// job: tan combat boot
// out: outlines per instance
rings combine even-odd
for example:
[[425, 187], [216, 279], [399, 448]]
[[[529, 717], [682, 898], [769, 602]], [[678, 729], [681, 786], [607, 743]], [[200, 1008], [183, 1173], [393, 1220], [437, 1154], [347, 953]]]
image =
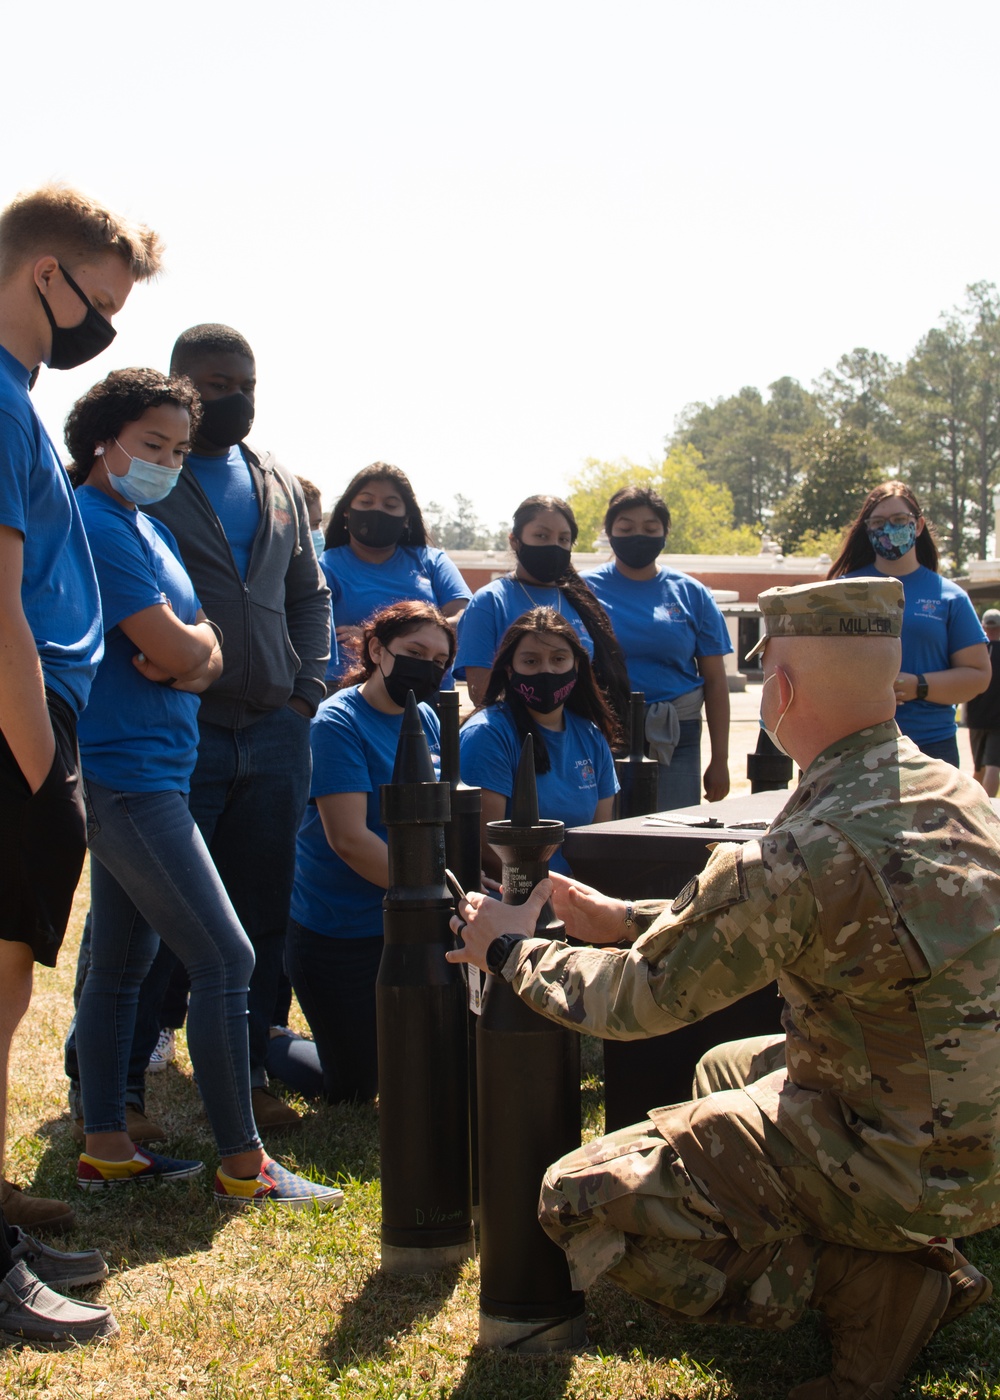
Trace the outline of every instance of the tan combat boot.
[[254, 1119], [259, 1132], [265, 1137], [269, 1131], [284, 1130], [300, 1127], [302, 1123], [302, 1117], [295, 1109], [266, 1088], [254, 1086], [251, 1090], [251, 1100]]
[[[126, 1123], [125, 1132], [136, 1145], [165, 1140], [167, 1136], [166, 1130], [161, 1125], [147, 1117], [141, 1110], [130, 1104], [126, 1106]], [[86, 1143], [86, 1134], [84, 1130], [84, 1119], [80, 1117], [72, 1121], [71, 1132], [74, 1141], [83, 1147]]]
[[830, 1373], [791, 1390], [788, 1400], [888, 1400], [896, 1391], [913, 1359], [933, 1333], [949, 1304], [952, 1289], [948, 1275], [918, 1263], [910, 1256], [874, 1252], [827, 1244], [822, 1248], [811, 1305], [823, 1313], [830, 1329], [834, 1362]]
[[9, 1225], [20, 1227], [29, 1235], [44, 1229], [60, 1231], [68, 1229], [75, 1223], [75, 1213], [67, 1203], [54, 1199], [36, 1197], [28, 1194], [4, 1178], [0, 1178], [0, 1206]]
[[938, 1326], [943, 1327], [988, 1300], [993, 1294], [992, 1282], [956, 1249], [953, 1252], [954, 1266], [948, 1273], [951, 1292], [948, 1306]]
[[949, 1303], [938, 1325], [938, 1331], [991, 1298], [993, 1291], [992, 1281], [983, 1274], [953, 1245], [942, 1242], [933, 1243], [911, 1255], [911, 1259], [948, 1275], [951, 1289]]

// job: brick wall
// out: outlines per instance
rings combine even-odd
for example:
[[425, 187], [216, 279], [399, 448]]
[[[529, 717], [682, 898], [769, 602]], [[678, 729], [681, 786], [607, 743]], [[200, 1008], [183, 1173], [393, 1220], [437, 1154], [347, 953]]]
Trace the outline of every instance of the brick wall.
[[[740, 602], [754, 603], [760, 591], [779, 585], [793, 585], [821, 580], [826, 577], [829, 562], [808, 558], [780, 561], [780, 556], [677, 556], [665, 555], [660, 557], [662, 564], [695, 577], [713, 590], [736, 592]], [[494, 578], [507, 572], [513, 567], [513, 557], [504, 553], [486, 557], [482, 551], [451, 551], [450, 555], [471, 591], [476, 591]], [[575, 553], [574, 566], [581, 572], [606, 562], [608, 555]]]

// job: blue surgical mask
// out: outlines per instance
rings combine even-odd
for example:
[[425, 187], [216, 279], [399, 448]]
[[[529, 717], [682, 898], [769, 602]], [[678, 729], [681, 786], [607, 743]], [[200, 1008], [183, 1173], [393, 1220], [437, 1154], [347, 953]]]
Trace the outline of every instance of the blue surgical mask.
[[[172, 491], [180, 476], [180, 469], [165, 467], [131, 456], [129, 468], [123, 476], [116, 475], [108, 468], [108, 477], [112, 486], [125, 500], [140, 506], [160, 502]], [[113, 439], [121, 450], [126, 452], [117, 439]]]
[[320, 529], [311, 531], [311, 535], [317, 559], [325, 550], [325, 537], [324, 532]]
[[886, 521], [877, 529], [868, 528], [867, 532], [869, 541], [876, 554], [888, 561], [894, 561], [902, 557], [914, 547], [917, 536], [917, 519], [911, 519], [906, 524], [894, 525]]

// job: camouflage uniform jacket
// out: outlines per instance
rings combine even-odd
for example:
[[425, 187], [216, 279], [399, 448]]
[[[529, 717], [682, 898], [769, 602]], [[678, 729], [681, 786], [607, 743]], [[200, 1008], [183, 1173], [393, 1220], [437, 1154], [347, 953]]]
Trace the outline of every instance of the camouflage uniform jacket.
[[[502, 973], [538, 1011], [583, 1031], [621, 1040], [669, 1032], [777, 979], [784, 998], [787, 1067], [746, 1087], [650, 1115], [746, 1245], [762, 1237], [761, 1218], [800, 1213], [809, 1173], [842, 1207], [879, 1220], [902, 1240], [976, 1232], [1000, 1221], [999, 1101], [1000, 1097], [1000, 822], [978, 787], [951, 766], [925, 758], [891, 720], [837, 741], [816, 758], [765, 836], [744, 846], [718, 845], [704, 870], [628, 949], [580, 949], [529, 938], [515, 949]], [[761, 1168], [734, 1185], [733, 1166], [758, 1157]]]

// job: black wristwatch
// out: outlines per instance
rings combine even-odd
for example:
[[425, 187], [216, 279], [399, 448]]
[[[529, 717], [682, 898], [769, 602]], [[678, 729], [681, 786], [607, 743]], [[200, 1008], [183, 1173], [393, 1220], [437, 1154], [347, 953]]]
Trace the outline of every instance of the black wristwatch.
[[928, 691], [928, 682], [923, 674], [918, 674], [916, 678], [916, 699], [922, 701], [927, 699]]
[[488, 947], [486, 954], [486, 961], [489, 972], [495, 976], [500, 975], [514, 947], [523, 940], [523, 936], [511, 933], [507, 933], [494, 938]]

